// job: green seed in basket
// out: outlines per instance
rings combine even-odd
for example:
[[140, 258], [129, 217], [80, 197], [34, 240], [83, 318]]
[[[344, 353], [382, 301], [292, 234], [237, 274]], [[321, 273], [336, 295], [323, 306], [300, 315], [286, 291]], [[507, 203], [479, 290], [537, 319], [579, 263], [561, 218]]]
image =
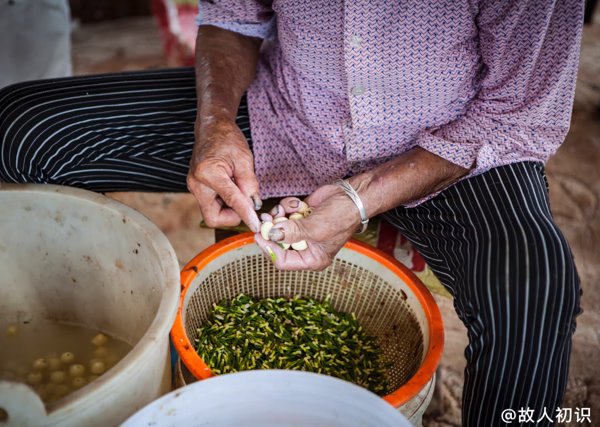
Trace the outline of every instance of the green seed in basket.
[[290, 300], [284, 298], [255, 300], [242, 294], [232, 300], [222, 300], [214, 309], [198, 331], [197, 352], [215, 375], [254, 369], [290, 369], [316, 372], [344, 379], [368, 389], [382, 396], [387, 394], [387, 382], [386, 373], [392, 364], [384, 361], [382, 351], [375, 342], [375, 338], [367, 335], [353, 314], [335, 312], [327, 297], [323, 302], [296, 297]]

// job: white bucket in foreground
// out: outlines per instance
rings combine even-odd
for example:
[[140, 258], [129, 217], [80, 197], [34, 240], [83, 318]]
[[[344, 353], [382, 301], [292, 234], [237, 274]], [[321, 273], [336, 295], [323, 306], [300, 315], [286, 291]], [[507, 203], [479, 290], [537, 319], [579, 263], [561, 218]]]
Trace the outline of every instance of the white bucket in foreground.
[[277, 370], [255, 370], [217, 376], [174, 391], [147, 406], [126, 421], [122, 427], [135, 427], [149, 425], [158, 427], [210, 425], [216, 427], [242, 426], [247, 427], [343, 427], [351, 426], [372, 427], [412, 427], [405, 417], [378, 396], [365, 389], [340, 379], [308, 372]]
[[[405, 404], [396, 409], [401, 414], [407, 419], [413, 427], [421, 427], [423, 416], [431, 401], [434, 392], [436, 381], [435, 373], [432, 378], [421, 391]], [[184, 365], [179, 358], [175, 367], [173, 382], [176, 388], [185, 387], [189, 384], [194, 384], [198, 382]]]

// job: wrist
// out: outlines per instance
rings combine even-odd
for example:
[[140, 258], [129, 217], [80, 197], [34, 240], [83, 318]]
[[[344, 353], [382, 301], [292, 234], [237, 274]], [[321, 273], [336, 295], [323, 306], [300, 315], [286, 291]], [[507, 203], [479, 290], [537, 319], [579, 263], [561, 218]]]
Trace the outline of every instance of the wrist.
[[343, 197], [349, 199], [350, 203], [354, 205], [356, 209], [350, 209], [353, 211], [358, 212], [358, 216], [354, 215], [353, 216], [355, 224], [354, 230], [359, 233], [363, 233], [366, 229], [369, 221], [369, 219], [366, 214], [361, 198], [351, 184], [347, 180], [341, 179], [336, 180], [332, 183], [339, 188], [343, 194]]
[[235, 124], [236, 116], [230, 112], [225, 109], [221, 108], [201, 109], [199, 107], [196, 119], [196, 128], [202, 128], [219, 126]]
[[225, 115], [211, 114], [202, 115], [198, 114], [195, 124], [195, 132], [197, 141], [201, 140], [208, 136], [216, 134], [223, 134], [221, 135], [229, 134], [237, 125], [234, 117], [232, 118]]
[[346, 179], [355, 190], [359, 197], [365, 210], [366, 216], [369, 219], [384, 211], [379, 212], [383, 199], [380, 193], [374, 194], [375, 186], [373, 180], [377, 181], [372, 172], [368, 172], [363, 174], [351, 177], [352, 178]]

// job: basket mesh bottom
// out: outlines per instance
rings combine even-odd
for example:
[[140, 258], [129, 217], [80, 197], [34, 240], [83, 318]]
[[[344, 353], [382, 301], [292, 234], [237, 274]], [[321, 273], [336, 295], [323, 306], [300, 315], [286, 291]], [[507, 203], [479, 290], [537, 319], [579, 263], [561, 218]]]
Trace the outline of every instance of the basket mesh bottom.
[[281, 271], [274, 268], [261, 254], [238, 259], [211, 273], [194, 290], [184, 313], [184, 323], [187, 336], [193, 344], [197, 334], [197, 330], [213, 309], [213, 303], [218, 303], [224, 298], [231, 299], [242, 293], [257, 299], [282, 297], [291, 298], [297, 295], [322, 301], [327, 295], [331, 295], [331, 303], [336, 310], [355, 314], [367, 333], [377, 337], [377, 342], [384, 352], [384, 360], [395, 362], [388, 372], [389, 390], [396, 390], [409, 380], [418, 370], [422, 360], [424, 348], [423, 334], [411, 306], [405, 300], [401, 292], [396, 290], [375, 274], [359, 266], [336, 258], [332, 265], [322, 272], [296, 271]]

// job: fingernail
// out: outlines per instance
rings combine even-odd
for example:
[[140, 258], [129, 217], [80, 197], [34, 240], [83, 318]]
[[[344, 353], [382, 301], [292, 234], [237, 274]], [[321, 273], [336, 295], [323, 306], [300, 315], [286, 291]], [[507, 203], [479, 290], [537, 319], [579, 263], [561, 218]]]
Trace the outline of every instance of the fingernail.
[[273, 228], [269, 233], [269, 240], [274, 242], [278, 242], [284, 240], [285, 238], [285, 231], [281, 228]]
[[263, 203], [259, 196], [257, 195], [253, 195], [252, 198], [254, 205], [255, 210], [260, 210], [263, 204]]
[[288, 202], [289, 206], [292, 208], [297, 208], [300, 204], [301, 203], [300, 200], [295, 199]]
[[275, 217], [279, 212], [280, 206], [279, 204], [277, 205], [269, 211], [269, 214], [273, 217]]

